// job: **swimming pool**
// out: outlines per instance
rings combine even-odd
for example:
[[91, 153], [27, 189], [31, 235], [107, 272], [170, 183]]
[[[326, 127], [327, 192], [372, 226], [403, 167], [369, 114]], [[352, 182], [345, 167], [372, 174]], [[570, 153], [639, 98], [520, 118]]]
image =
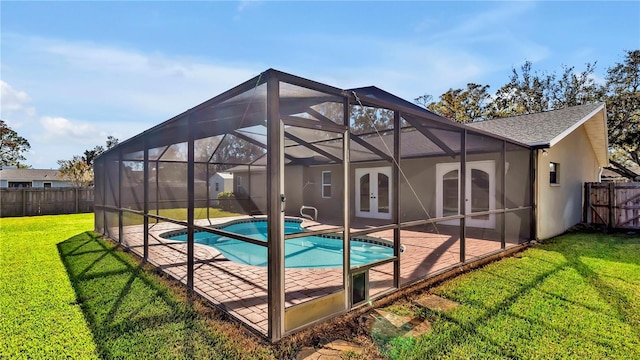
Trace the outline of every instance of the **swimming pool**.
[[[320, 236], [309, 236], [285, 240], [285, 268], [327, 268], [342, 267], [343, 261], [343, 245], [342, 238], [324, 235]], [[243, 264], [257, 266], [267, 266], [267, 248], [246, 242], [206, 232], [196, 232], [193, 239], [197, 243], [214, 247], [229, 260]], [[392, 246], [381, 241], [376, 241], [368, 239], [352, 239], [350, 243], [351, 249], [351, 266], [357, 266], [388, 258], [394, 255]], [[222, 230], [251, 237], [266, 242], [267, 238], [267, 220], [253, 219], [216, 227]], [[300, 221], [292, 220], [285, 220], [285, 234], [304, 232]], [[177, 241], [186, 241], [187, 234], [166, 233], [161, 235], [165, 239]]]

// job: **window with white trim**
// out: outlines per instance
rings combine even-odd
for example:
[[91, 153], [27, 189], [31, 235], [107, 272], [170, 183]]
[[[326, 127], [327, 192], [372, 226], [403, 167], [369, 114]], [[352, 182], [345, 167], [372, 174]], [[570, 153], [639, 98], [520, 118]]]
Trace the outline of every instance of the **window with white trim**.
[[331, 171], [323, 171], [322, 174], [322, 197], [325, 198], [331, 198], [331, 190], [332, 192], [331, 183]]
[[43, 187], [46, 188], [50, 188], [52, 187], [52, 183], [50, 182], [45, 182], [44, 184], [43, 182]]
[[554, 162], [550, 162], [549, 165], [550, 176], [549, 180], [550, 184], [560, 184], [559, 164]]

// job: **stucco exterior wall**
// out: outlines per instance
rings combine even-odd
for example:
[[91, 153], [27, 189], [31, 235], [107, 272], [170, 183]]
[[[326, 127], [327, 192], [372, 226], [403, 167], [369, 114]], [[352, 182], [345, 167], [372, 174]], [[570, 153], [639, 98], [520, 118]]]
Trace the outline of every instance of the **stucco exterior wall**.
[[299, 211], [301, 206], [304, 205], [303, 189], [305, 186], [303, 175], [303, 167], [298, 165], [299, 166], [289, 166], [285, 167], [284, 189], [286, 198], [285, 211], [285, 215], [295, 216], [299, 216]]
[[[329, 218], [338, 219], [343, 216], [344, 179], [342, 165], [329, 165], [325, 166], [285, 166], [285, 194], [287, 198], [285, 212], [289, 216], [298, 216], [301, 205], [313, 206], [318, 209], [320, 220]], [[436, 164], [441, 163], [454, 163], [459, 161], [458, 157], [434, 157], [426, 158], [401, 159], [401, 166], [408, 182], [400, 175], [400, 222], [437, 217], [436, 210]], [[506, 160], [508, 164], [506, 180], [506, 208], [512, 208], [530, 205], [529, 151], [508, 151]], [[466, 157], [469, 162], [490, 160], [495, 161], [495, 209], [503, 208], [502, 179], [501, 173], [505, 170], [500, 166], [500, 152], [482, 154], [470, 154]], [[367, 168], [391, 166], [389, 162], [377, 161], [379, 162], [355, 163], [350, 164], [350, 181], [352, 185], [348, 192], [349, 199], [351, 203], [351, 218], [355, 217], [356, 203], [355, 199], [356, 191], [355, 171], [359, 168]], [[263, 172], [252, 172], [251, 179], [252, 186], [251, 190], [254, 201], [261, 204], [266, 182]], [[529, 234], [529, 223], [517, 217], [529, 215], [513, 213], [508, 223], [508, 234]], [[330, 198], [322, 198], [322, 171], [331, 171], [332, 186]], [[246, 185], [247, 172], [237, 172], [235, 177], [242, 176]], [[502, 218], [497, 215], [496, 222], [497, 229], [501, 226]], [[429, 214], [424, 214], [423, 206]]]
[[[537, 205], [537, 236], [540, 240], [559, 235], [582, 220], [583, 198], [583, 182], [593, 182], [598, 181], [599, 165], [583, 125], [548, 150], [548, 154], [546, 156], [539, 150], [537, 161]], [[559, 184], [550, 184], [549, 167], [550, 161], [559, 164]]]
[[[320, 217], [327, 216], [335, 218], [343, 215], [343, 173], [341, 164], [327, 166], [301, 167], [285, 167], [285, 192], [287, 196], [287, 215], [297, 216], [301, 205], [311, 205], [318, 209]], [[404, 159], [400, 162], [405, 176], [400, 175], [400, 218], [402, 222], [436, 217], [436, 164], [457, 162], [459, 158], [443, 157]], [[530, 205], [529, 170], [529, 151], [516, 151], [507, 153], [508, 164], [506, 190], [506, 207], [511, 208]], [[490, 160], [495, 161], [495, 209], [503, 208], [502, 199], [502, 179], [499, 153], [490, 153], [486, 154], [468, 154], [468, 162]], [[366, 163], [351, 163], [350, 180], [352, 185], [348, 192], [351, 204], [351, 212], [350, 216], [354, 217], [356, 204], [355, 197], [355, 169], [390, 166], [389, 162], [370, 162]], [[322, 198], [322, 171], [332, 171], [332, 198]], [[528, 233], [528, 223], [522, 222], [522, 230], [520, 224], [512, 224], [515, 228], [509, 231], [517, 233]], [[302, 171], [302, 182], [295, 186], [298, 173]], [[495, 226], [500, 226], [499, 220]]]

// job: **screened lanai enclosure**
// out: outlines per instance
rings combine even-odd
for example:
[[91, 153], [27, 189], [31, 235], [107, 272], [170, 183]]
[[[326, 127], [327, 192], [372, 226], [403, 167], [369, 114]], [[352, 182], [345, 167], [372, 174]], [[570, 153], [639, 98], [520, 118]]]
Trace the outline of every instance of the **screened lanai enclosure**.
[[530, 147], [460, 125], [375, 87], [344, 90], [271, 69], [250, 80], [124, 142], [95, 160], [95, 230], [120, 243], [203, 297], [272, 341], [425, 279], [533, 239], [533, 161]]

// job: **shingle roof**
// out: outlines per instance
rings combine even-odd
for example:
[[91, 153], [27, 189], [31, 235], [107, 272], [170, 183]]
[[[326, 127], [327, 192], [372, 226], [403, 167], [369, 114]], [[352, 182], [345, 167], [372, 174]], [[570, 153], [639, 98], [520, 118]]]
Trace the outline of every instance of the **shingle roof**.
[[0, 179], [7, 180], [26, 180], [30, 181], [37, 180], [62, 180], [57, 175], [59, 170], [37, 169], [21, 169], [5, 168], [0, 170]]
[[496, 119], [466, 124], [469, 126], [478, 129], [483, 130], [533, 146], [540, 145], [553, 145], [552, 142], [558, 138], [566, 136], [565, 132], [569, 131], [581, 122], [588, 120], [589, 115], [603, 107], [603, 103], [590, 104], [570, 107], [562, 109], [524, 115]]

